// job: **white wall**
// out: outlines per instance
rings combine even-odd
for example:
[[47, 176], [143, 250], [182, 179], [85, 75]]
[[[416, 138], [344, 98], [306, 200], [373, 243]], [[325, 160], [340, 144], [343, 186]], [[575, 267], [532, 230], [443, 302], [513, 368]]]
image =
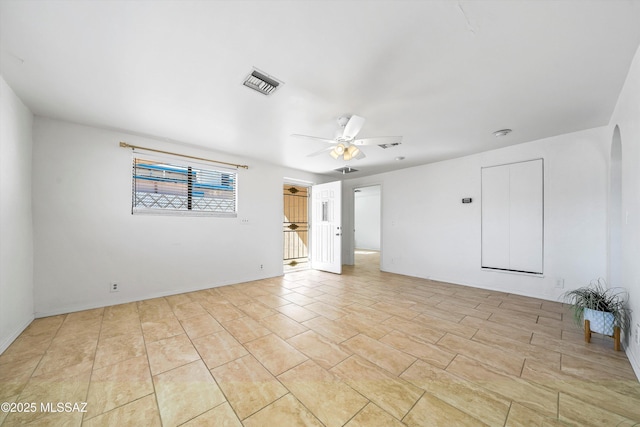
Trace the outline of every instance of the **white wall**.
[[[320, 182], [321, 177], [247, 160], [157, 140], [36, 117], [34, 127], [33, 214], [34, 218], [35, 265], [34, 272], [36, 317], [240, 282], [282, 275], [282, 183], [285, 176], [304, 180]], [[137, 145], [237, 163], [249, 163], [249, 170], [239, 169], [239, 218], [191, 217], [148, 215], [131, 215], [131, 150], [118, 147], [120, 141]], [[121, 286], [118, 293], [108, 293], [109, 283], [116, 281]]]
[[15, 94], [2, 77], [0, 77], [0, 265], [0, 353], [2, 353], [33, 319], [34, 306], [33, 283], [33, 233], [31, 199], [32, 131], [33, 115]]
[[[515, 293], [553, 300], [568, 289], [578, 287], [607, 274], [607, 232], [606, 227], [607, 205], [607, 166], [605, 141], [609, 140], [608, 129], [604, 127], [550, 138], [452, 160], [358, 179], [354, 178], [344, 182], [344, 194], [349, 194], [350, 189], [372, 183], [382, 184], [382, 243], [381, 268], [385, 271]], [[481, 167], [544, 157], [544, 278], [481, 270], [480, 179]], [[345, 197], [345, 227], [349, 227], [351, 202]], [[565, 289], [555, 289], [556, 279], [565, 279]], [[461, 198], [473, 197], [473, 204], [461, 204]], [[350, 254], [342, 253], [346, 260]]]
[[353, 193], [355, 206], [354, 212], [355, 230], [355, 248], [359, 249], [380, 250], [380, 222], [381, 198], [379, 186], [370, 186], [359, 189], [360, 191]]
[[626, 351], [638, 377], [640, 378], [640, 345], [634, 341], [636, 330], [640, 324], [640, 148], [640, 47], [632, 63], [609, 126], [607, 152], [607, 156], [610, 152], [610, 145], [613, 138], [615, 126], [619, 126], [622, 149], [622, 219], [621, 223], [622, 281], [623, 286], [629, 290], [630, 298], [629, 305], [632, 311], [632, 328], [626, 336], [630, 339], [626, 347]]

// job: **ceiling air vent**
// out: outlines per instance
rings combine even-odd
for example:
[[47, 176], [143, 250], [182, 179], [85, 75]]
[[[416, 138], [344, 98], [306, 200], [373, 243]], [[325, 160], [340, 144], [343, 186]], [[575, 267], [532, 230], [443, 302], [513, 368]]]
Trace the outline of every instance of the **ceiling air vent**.
[[359, 171], [348, 166], [347, 166], [340, 168], [334, 170], [343, 174], [347, 174], [350, 173]]
[[272, 77], [269, 76], [254, 69], [244, 80], [243, 85], [255, 90], [265, 95], [269, 95], [275, 91], [282, 82], [278, 81]]
[[400, 142], [395, 142], [397, 143], [383, 144], [379, 144], [379, 148], [380, 147], [384, 149], [385, 149], [397, 146], [401, 144]]

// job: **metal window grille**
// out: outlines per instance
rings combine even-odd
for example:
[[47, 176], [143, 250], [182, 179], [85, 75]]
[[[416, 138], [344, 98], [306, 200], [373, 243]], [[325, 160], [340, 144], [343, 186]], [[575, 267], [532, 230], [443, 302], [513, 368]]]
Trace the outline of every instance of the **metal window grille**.
[[237, 172], [231, 170], [213, 169], [205, 165], [167, 161], [150, 157], [137, 157], [134, 154], [133, 165], [132, 213], [170, 213], [200, 215], [225, 216], [235, 217], [237, 213]]

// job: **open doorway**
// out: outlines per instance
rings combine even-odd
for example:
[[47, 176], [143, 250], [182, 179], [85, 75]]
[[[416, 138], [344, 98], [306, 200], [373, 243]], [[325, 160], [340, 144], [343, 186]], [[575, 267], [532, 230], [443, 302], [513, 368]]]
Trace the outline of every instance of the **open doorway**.
[[368, 266], [379, 271], [380, 263], [381, 239], [381, 185], [372, 185], [370, 186], [359, 187], [354, 189], [354, 264], [359, 266]]
[[284, 183], [283, 191], [283, 273], [287, 273], [311, 268], [341, 275], [342, 267], [342, 183], [337, 181], [313, 185], [302, 185], [298, 183]]
[[283, 264], [285, 273], [307, 269], [310, 267], [309, 256], [309, 187], [298, 185], [285, 183], [283, 187]]
[[622, 179], [622, 145], [619, 126], [616, 126], [614, 132], [612, 140], [610, 158], [610, 171], [609, 212], [609, 281], [609, 286], [616, 287], [622, 285]]

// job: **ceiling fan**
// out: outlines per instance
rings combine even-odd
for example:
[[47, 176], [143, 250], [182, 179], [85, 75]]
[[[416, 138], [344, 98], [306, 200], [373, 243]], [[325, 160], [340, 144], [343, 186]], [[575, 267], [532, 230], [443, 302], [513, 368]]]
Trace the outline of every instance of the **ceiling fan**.
[[364, 153], [359, 147], [365, 145], [398, 145], [402, 139], [402, 136], [375, 137], [371, 138], [355, 139], [357, 135], [363, 127], [365, 118], [355, 115], [349, 116], [342, 116], [338, 119], [338, 123], [343, 129], [342, 133], [334, 139], [329, 139], [312, 136], [296, 134], [290, 136], [307, 138], [332, 144], [333, 145], [308, 155], [308, 157], [313, 157], [328, 152], [335, 159], [343, 158], [346, 162], [352, 159], [361, 159], [366, 157]]

